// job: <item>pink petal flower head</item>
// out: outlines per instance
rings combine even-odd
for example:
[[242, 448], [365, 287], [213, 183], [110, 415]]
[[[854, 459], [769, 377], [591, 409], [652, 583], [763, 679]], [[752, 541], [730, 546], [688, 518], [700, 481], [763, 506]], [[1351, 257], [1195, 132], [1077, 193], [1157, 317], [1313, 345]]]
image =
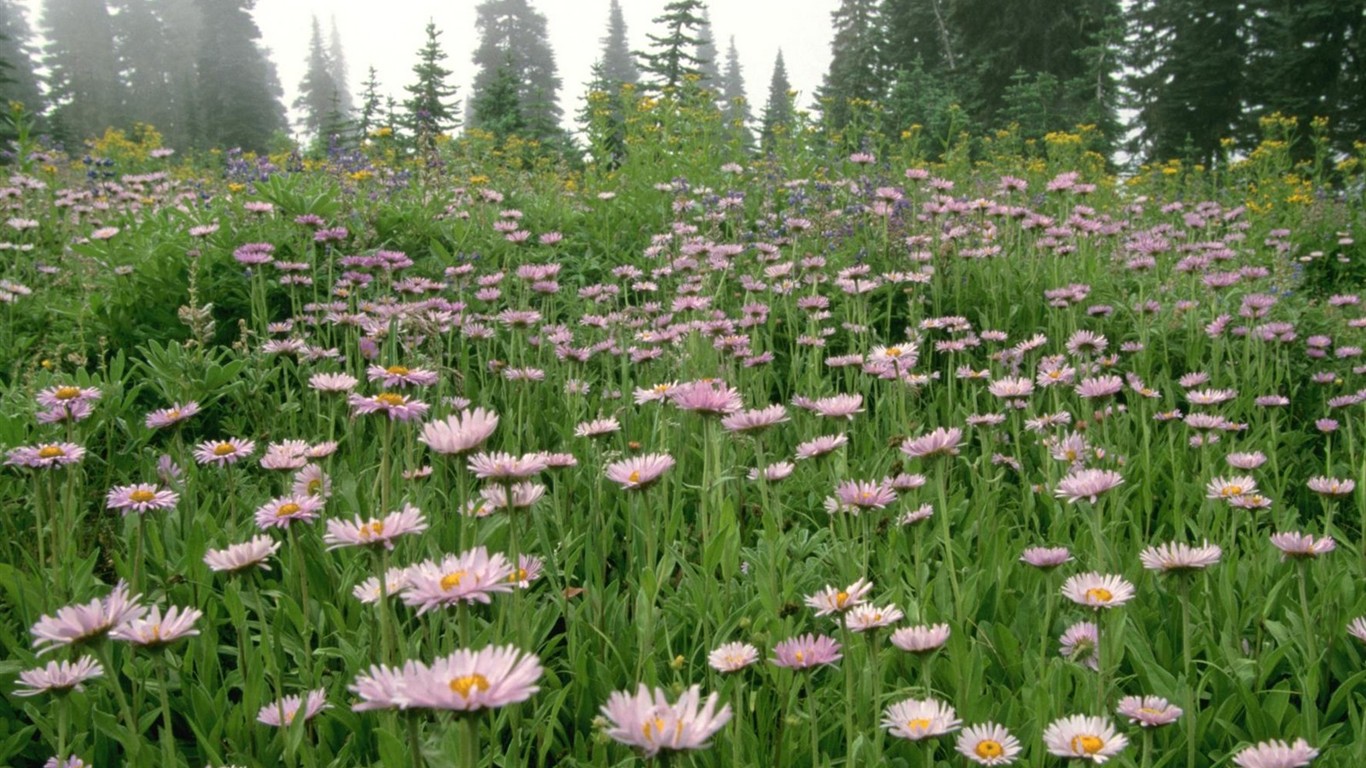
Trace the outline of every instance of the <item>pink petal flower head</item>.
[[903, 618], [904, 614], [900, 609], [893, 605], [879, 607], [868, 603], [864, 603], [856, 606], [844, 614], [844, 623], [849, 630], [855, 632], [863, 632], [878, 629], [895, 623]]
[[1222, 550], [1219, 546], [1210, 544], [1206, 541], [1198, 547], [1179, 542], [1167, 543], [1145, 549], [1140, 555], [1140, 559], [1145, 569], [1166, 572], [1203, 570], [1217, 563], [1221, 558]]
[[473, 410], [463, 410], [460, 414], [425, 424], [418, 439], [434, 452], [445, 455], [460, 455], [479, 448], [492, 435], [499, 423], [499, 416], [493, 412], [480, 407]]
[[317, 689], [307, 693], [306, 698], [298, 695], [285, 696], [278, 701], [263, 706], [258, 713], [257, 721], [266, 725], [279, 728], [288, 728], [301, 714], [304, 721], [311, 719], [331, 705], [327, 703], [325, 689]]
[[848, 442], [846, 434], [837, 434], [818, 437], [797, 445], [795, 457], [798, 461], [814, 458], [825, 455], [834, 451]]
[[264, 530], [274, 527], [286, 528], [297, 522], [309, 522], [319, 517], [326, 501], [318, 496], [302, 496], [290, 495], [273, 499], [262, 505], [255, 512], [255, 520], [258, 526]]
[[950, 635], [950, 628], [948, 624], [942, 624], [903, 627], [893, 632], [891, 636], [891, 641], [894, 646], [909, 653], [927, 653], [938, 649], [946, 643]]
[[1125, 696], [1118, 702], [1117, 713], [1128, 718], [1133, 723], [1145, 728], [1152, 728], [1176, 722], [1183, 714], [1183, 710], [1173, 705], [1164, 698], [1155, 696]]
[[1355, 485], [1354, 481], [1350, 479], [1342, 479], [1323, 476], [1315, 476], [1308, 481], [1307, 487], [1316, 493], [1327, 496], [1348, 496], [1354, 491]]
[[1073, 559], [1068, 549], [1064, 547], [1033, 547], [1025, 549], [1022, 554], [1020, 561], [1037, 568], [1044, 569], [1050, 569], [1068, 562]]
[[402, 596], [406, 605], [417, 607], [419, 615], [437, 608], [458, 604], [478, 602], [488, 604], [493, 594], [512, 591], [513, 585], [509, 578], [514, 572], [512, 566], [502, 553], [491, 554], [481, 545], [458, 555], [448, 555], [439, 563], [428, 561], [414, 566], [408, 575], [408, 586]]
[[255, 451], [255, 442], [250, 440], [235, 438], [224, 440], [203, 442], [198, 445], [194, 452], [194, 457], [199, 464], [216, 464], [220, 466], [225, 466], [233, 464]]
[[145, 416], [145, 426], [149, 429], [160, 429], [178, 424], [190, 418], [199, 413], [200, 407], [196, 401], [188, 401], [184, 404], [176, 403], [170, 408], [154, 410]]
[[824, 635], [808, 634], [780, 641], [773, 647], [775, 656], [769, 661], [777, 666], [792, 669], [804, 669], [831, 664], [841, 659], [840, 645], [834, 638]]
[[1069, 660], [1087, 667], [1094, 671], [1099, 671], [1099, 660], [1097, 652], [1099, 648], [1099, 631], [1095, 622], [1083, 621], [1074, 624], [1067, 629], [1059, 639], [1059, 652], [1061, 656]]
[[74, 443], [56, 442], [13, 448], [7, 454], [5, 464], [9, 466], [25, 467], [38, 469], [59, 468], [78, 462], [83, 458], [86, 452], [84, 448]]
[[1099, 496], [1123, 484], [1124, 480], [1120, 474], [1111, 470], [1091, 469], [1083, 469], [1072, 472], [1059, 481], [1055, 496], [1066, 499], [1068, 503], [1074, 503], [1082, 499], [1086, 499], [1093, 504], [1097, 503]]
[[665, 454], [648, 454], [610, 463], [605, 470], [605, 475], [608, 479], [621, 485], [623, 490], [643, 490], [658, 481], [676, 463], [672, 456]]
[[147, 613], [147, 608], [138, 603], [140, 595], [129, 596], [129, 586], [121, 580], [108, 595], [85, 604], [67, 606], [58, 610], [55, 616], [44, 615], [29, 630], [34, 637], [34, 646], [41, 655], [64, 645], [73, 645], [102, 638], [115, 628], [126, 622], [140, 618]]
[[410, 659], [401, 667], [389, 667], [381, 665], [372, 665], [368, 670], [357, 677], [348, 689], [359, 697], [360, 701], [352, 706], [352, 711], [367, 711], [393, 709], [407, 709], [412, 703], [407, 691], [408, 682], [419, 678], [428, 673], [426, 666]]
[[1075, 388], [1076, 393], [1082, 398], [1091, 399], [1098, 399], [1113, 396], [1123, 390], [1123, 381], [1118, 376], [1106, 375], [1102, 376], [1082, 379]]
[[469, 469], [480, 479], [504, 480], [528, 478], [546, 470], [548, 463], [543, 453], [527, 453], [519, 457], [504, 452], [477, 453], [468, 460]]
[[971, 726], [963, 730], [958, 739], [955, 748], [958, 752], [979, 765], [994, 766], [1010, 765], [1022, 751], [1021, 743], [1004, 727], [995, 723], [989, 722], [981, 725]]
[[1324, 536], [1317, 539], [1312, 535], [1295, 532], [1284, 532], [1271, 535], [1271, 543], [1282, 552], [1282, 560], [1289, 558], [1303, 559], [1314, 558], [1335, 550], [1336, 542], [1329, 536]]
[[726, 415], [740, 410], [743, 404], [739, 392], [722, 382], [713, 380], [700, 380], [681, 384], [670, 391], [669, 398], [680, 410], [697, 412], [706, 415]]
[[886, 482], [862, 481], [846, 481], [835, 488], [836, 497], [842, 505], [857, 510], [883, 509], [888, 505], [896, 502], [898, 498], [896, 493]]
[[20, 672], [17, 681], [21, 687], [14, 691], [14, 696], [25, 697], [34, 696], [44, 693], [53, 693], [60, 694], [72, 691], [84, 691], [84, 682], [103, 675], [103, 667], [92, 657], [86, 656], [79, 659], [74, 663], [65, 661], [48, 663], [45, 667]]
[[846, 418], [852, 421], [854, 414], [864, 412], [862, 394], [839, 394], [816, 400], [811, 406], [811, 410], [821, 416], [831, 418]]
[[198, 635], [199, 631], [193, 627], [195, 622], [203, 616], [202, 612], [194, 608], [182, 609], [173, 606], [163, 616], [160, 607], [153, 607], [145, 617], [131, 619], [116, 627], [110, 634], [111, 638], [140, 646], [154, 648], [163, 646], [182, 638]]
[[1122, 605], [1134, 597], [1135, 593], [1134, 586], [1118, 575], [1109, 575], [1091, 572], [1070, 576], [1064, 583], [1061, 589], [1062, 595], [1077, 604], [1095, 609], [1110, 608]]
[[1349, 635], [1366, 644], [1366, 616], [1354, 618], [1349, 624], [1347, 630]]
[[106, 507], [124, 514], [172, 509], [180, 498], [176, 492], [151, 484], [135, 484], [113, 488], [106, 494]]
[[269, 571], [269, 566], [265, 564], [266, 559], [277, 552], [282, 544], [263, 534], [246, 542], [229, 546], [225, 549], [208, 551], [204, 557], [204, 561], [213, 571], [220, 572], [237, 573], [254, 566]]
[[387, 367], [372, 365], [367, 368], [366, 375], [368, 380], [372, 382], [381, 382], [381, 386], [387, 388], [400, 388], [408, 386], [430, 386], [438, 382], [439, 378], [438, 373], [424, 369], [395, 365]]
[[406, 395], [387, 391], [368, 397], [352, 393], [347, 400], [356, 415], [367, 415], [381, 412], [394, 421], [407, 421], [420, 419], [428, 412], [430, 405], [413, 399]]
[[649, 689], [642, 683], [635, 694], [619, 691], [612, 693], [600, 711], [607, 722], [606, 734], [615, 741], [640, 750], [645, 757], [652, 758], [662, 750], [679, 751], [705, 749], [711, 737], [729, 722], [733, 714], [728, 704], [718, 708], [719, 696], [713, 692], [703, 704], [699, 686], [694, 685], [682, 694], [675, 703], [670, 703], [663, 688]]
[[1049, 753], [1056, 756], [1090, 761], [1097, 764], [1103, 764], [1123, 750], [1128, 744], [1127, 737], [1117, 732], [1107, 718], [1073, 715], [1052, 722], [1044, 731], [1043, 740]]
[[403, 508], [378, 519], [364, 520], [358, 515], [350, 521], [332, 519], [326, 522], [327, 532], [322, 536], [328, 550], [350, 546], [379, 546], [392, 550], [398, 537], [420, 533], [428, 529], [427, 521], [419, 508], [406, 503]]
[[1307, 741], [1301, 738], [1290, 744], [1280, 740], [1264, 741], [1241, 750], [1233, 757], [1233, 764], [1241, 768], [1302, 768], [1309, 765], [1319, 754], [1319, 750], [1309, 745]]
[[816, 610], [816, 616], [822, 616], [846, 611], [864, 602], [866, 597], [873, 588], [873, 584], [865, 579], [859, 579], [853, 584], [843, 589], [827, 586], [813, 595], [807, 596], [804, 601], [806, 605]]
[[913, 741], [918, 741], [943, 735], [959, 729], [961, 722], [957, 717], [954, 708], [945, 703], [932, 698], [922, 700], [912, 698], [893, 704], [884, 711], [881, 725], [894, 736]]
[[708, 660], [711, 667], [719, 672], [726, 673], [736, 672], [757, 662], [759, 657], [759, 651], [751, 644], [739, 642], [731, 642], [718, 647], [709, 654]]
[[963, 442], [962, 430], [958, 428], [944, 428], [940, 427], [925, 435], [916, 438], [908, 439], [901, 444], [900, 450], [911, 458], [930, 458], [938, 456], [953, 456], [958, 454]]
[[777, 424], [789, 421], [786, 409], [781, 405], [772, 405], [761, 409], [744, 410], [722, 417], [722, 426], [729, 431], [740, 433], [753, 433], [762, 431]]
[[405, 676], [404, 688], [411, 707], [462, 712], [498, 708], [525, 701], [539, 690], [537, 682], [544, 672], [538, 657], [511, 646], [491, 646], [479, 650], [459, 649], [450, 655], [436, 660], [416, 677]]

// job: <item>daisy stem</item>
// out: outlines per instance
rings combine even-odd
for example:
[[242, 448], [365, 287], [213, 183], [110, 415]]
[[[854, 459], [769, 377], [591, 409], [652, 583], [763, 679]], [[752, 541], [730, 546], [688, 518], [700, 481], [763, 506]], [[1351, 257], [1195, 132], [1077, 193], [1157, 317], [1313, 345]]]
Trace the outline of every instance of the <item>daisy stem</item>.
[[961, 603], [949, 527], [949, 509], [947, 491], [947, 458], [941, 457], [935, 462], [935, 474], [939, 506], [938, 513], [945, 566], [949, 577], [955, 612]]
[[815, 698], [814, 674], [809, 672], [806, 678], [805, 684], [809, 715], [808, 729], [810, 734], [811, 757], [809, 765], [818, 766], [819, 762], [820, 749], [819, 745], [820, 735], [817, 723], [817, 708]]
[[881, 693], [882, 677], [880, 665], [880, 659], [879, 636], [876, 628], [869, 633], [870, 650], [869, 665], [872, 675], [872, 721], [870, 726], [874, 733], [874, 751], [871, 765], [882, 765], [882, 758], [884, 732], [878, 721], [881, 703]]
[[1305, 641], [1306, 655], [1305, 677], [1302, 683], [1304, 689], [1301, 700], [1302, 708], [1302, 716], [1305, 721], [1306, 735], [1313, 744], [1318, 738], [1317, 722], [1318, 718], [1317, 705], [1318, 672], [1319, 658], [1316, 627], [1313, 623], [1307, 593], [1307, 568], [1311, 558], [1301, 558], [1297, 570], [1299, 596]]
[[733, 734], [731, 739], [732, 749], [732, 766], [741, 766], [745, 764], [743, 760], [742, 735], [747, 730], [745, 721], [747, 720], [743, 706], [744, 699], [743, 692], [743, 680], [737, 678], [732, 693], [734, 714], [733, 719]]
[[379, 504], [381, 515], [387, 514], [390, 508], [389, 504], [391, 484], [391, 454], [394, 424], [392, 419], [385, 419], [384, 433], [380, 457], [379, 486]]
[[465, 713], [458, 717], [457, 721], [460, 729], [460, 768], [478, 768], [477, 727], [473, 714]]
[[379, 592], [380, 598], [378, 607], [381, 639], [382, 661], [386, 664], [392, 664], [395, 642], [395, 635], [393, 627], [393, 618], [390, 614], [391, 607], [388, 600], [387, 575], [389, 568], [389, 551], [387, 547], [380, 546], [378, 550], [379, 567], [378, 572]]
[[59, 764], [64, 764], [67, 754], [67, 740], [70, 714], [69, 710], [70, 704], [68, 697], [64, 695], [57, 698], [57, 730], [56, 757]]
[[156, 671], [163, 724], [160, 736], [163, 752], [163, 766], [176, 766], [175, 749], [175, 742], [172, 724], [165, 671], [164, 667], [168, 663], [164, 654], [154, 665]]
[[303, 651], [305, 677], [311, 685], [313, 681], [312, 668], [312, 656], [309, 645], [311, 633], [311, 625], [309, 617], [309, 599], [308, 582], [306, 566], [307, 559], [301, 554], [295, 525], [287, 527], [290, 540], [290, 548], [293, 553], [292, 563], [297, 571], [300, 584], [300, 608], [302, 620], [302, 624], [300, 628], [300, 640]]
[[1106, 666], [1108, 658], [1103, 651], [1109, 633], [1108, 628], [1104, 626], [1104, 612], [1097, 611], [1096, 621], [1097, 627], [1096, 659], [1097, 667], [1097, 717], [1103, 717], [1106, 711], [1107, 687], [1107, 670]]
[[1143, 735], [1142, 756], [1142, 768], [1150, 768], [1151, 764], [1152, 740], [1152, 728], [1142, 728]]
[[1190, 612], [1190, 583], [1186, 576], [1178, 575], [1178, 594], [1181, 605], [1182, 633], [1182, 653], [1183, 673], [1186, 680], [1188, 700], [1185, 716], [1185, 724], [1187, 747], [1187, 768], [1196, 768], [1196, 727], [1198, 723], [1197, 698], [1193, 673]]
[[137, 765], [141, 750], [142, 742], [137, 720], [120, 683], [118, 669], [113, 660], [112, 643], [106, 639], [98, 644], [97, 654], [104, 668], [120, 709], [123, 715], [128, 733], [127, 745], [131, 764]]
[[414, 711], [408, 711], [406, 720], [412, 768], [422, 768], [427, 764], [422, 756], [421, 741], [418, 719], [419, 715]]
[[[855, 666], [847, 661], [842, 665], [845, 672], [845, 734], [846, 750], [850, 750], [847, 763], [853, 765], [852, 751], [855, 734]], [[841, 616], [841, 626], [842, 642], [846, 655], [853, 649], [853, 636], [847, 622], [847, 613]]]
[[132, 593], [139, 595], [142, 591], [142, 571], [144, 555], [144, 547], [145, 513], [135, 513], [137, 516], [135, 550], [133, 561]]

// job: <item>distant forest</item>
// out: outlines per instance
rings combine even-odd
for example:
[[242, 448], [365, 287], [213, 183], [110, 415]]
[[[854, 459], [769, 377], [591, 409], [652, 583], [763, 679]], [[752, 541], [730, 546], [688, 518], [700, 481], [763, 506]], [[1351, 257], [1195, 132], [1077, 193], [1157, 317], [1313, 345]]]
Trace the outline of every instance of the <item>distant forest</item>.
[[[1366, 131], [1366, 0], [1016, 0], [843, 0], [832, 15], [834, 55], [809, 112], [823, 136], [845, 146], [865, 135], [895, 136], [913, 126], [938, 137], [963, 129], [979, 135], [1010, 127], [1029, 139], [1090, 124], [1103, 152], [1148, 160], [1175, 158], [1214, 164], [1225, 150], [1254, 145], [1258, 120], [1277, 112], [1306, 126], [1316, 117], [1331, 145], [1346, 152]], [[559, 98], [561, 85], [544, 18], [527, 0], [484, 0], [477, 5], [478, 47], [472, 52], [473, 92], [462, 96], [450, 82], [455, 69], [433, 23], [401, 99], [382, 95], [373, 68], [354, 91], [340, 35], [315, 18], [293, 127], [288, 122], [281, 84], [252, 15], [254, 0], [45, 0], [34, 29], [17, 0], [0, 0], [0, 97], [21, 102], [40, 117], [43, 130], [71, 147], [112, 127], [155, 126], [170, 147], [191, 150], [238, 147], [257, 151], [289, 144], [292, 135], [315, 144], [355, 142], [382, 127], [415, 143], [464, 127], [535, 140], [556, 151], [576, 152]], [[717, 111], [759, 146], [798, 115], [781, 52], [772, 69], [767, 98], [758, 113], [745, 103], [743, 77], [733, 37], [721, 52], [702, 0], [672, 0], [655, 20], [645, 50], [632, 50], [617, 0], [608, 13], [589, 91], [619, 98], [625, 83], [632, 94], [694, 85], [712, 90]]]

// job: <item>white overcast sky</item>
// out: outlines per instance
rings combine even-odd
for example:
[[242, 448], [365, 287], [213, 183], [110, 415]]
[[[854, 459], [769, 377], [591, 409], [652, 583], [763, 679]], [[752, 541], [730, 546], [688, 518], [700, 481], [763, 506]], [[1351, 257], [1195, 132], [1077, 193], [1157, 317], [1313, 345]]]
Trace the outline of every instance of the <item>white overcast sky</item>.
[[[255, 16], [286, 92], [286, 105], [292, 104], [305, 68], [312, 15], [318, 14], [326, 37], [334, 17], [344, 44], [352, 92], [358, 92], [369, 65], [376, 68], [382, 91], [402, 102], [404, 86], [412, 82], [416, 52], [424, 44], [427, 20], [435, 21], [462, 100], [469, 95], [474, 69], [470, 56], [476, 44], [475, 9], [478, 0], [256, 0]], [[805, 108], [823, 77], [830, 58], [830, 16], [839, 0], [711, 0], [708, 4], [713, 30], [722, 58], [730, 35], [734, 35], [751, 106], [757, 117], [765, 100], [774, 58], [781, 47], [793, 87], [800, 92], [798, 104]], [[609, 0], [532, 0], [532, 5], [547, 18], [549, 35], [563, 85], [559, 101], [569, 121], [578, 110], [593, 62], [599, 57], [609, 11]], [[646, 32], [661, 33], [650, 22], [661, 13], [667, 0], [620, 0], [633, 49], [647, 48]]]

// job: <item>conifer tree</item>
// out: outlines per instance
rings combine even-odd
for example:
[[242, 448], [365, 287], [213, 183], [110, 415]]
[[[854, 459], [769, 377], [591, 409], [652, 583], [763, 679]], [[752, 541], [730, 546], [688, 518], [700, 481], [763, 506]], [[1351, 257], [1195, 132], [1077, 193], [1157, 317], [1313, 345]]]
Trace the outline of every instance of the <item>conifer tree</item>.
[[716, 46], [708, 9], [703, 5], [701, 16], [701, 23], [698, 28], [697, 39], [696, 58], [698, 62], [698, 68], [703, 78], [703, 84], [719, 92], [724, 89], [720, 65], [719, 52]]
[[357, 128], [362, 140], [370, 136], [371, 132], [380, 126], [382, 114], [381, 98], [379, 92], [379, 83], [375, 66], [369, 66], [367, 78], [362, 85], [361, 103]]
[[850, 119], [850, 101], [872, 102], [878, 100], [884, 91], [885, 81], [880, 70], [879, 46], [883, 33], [876, 0], [842, 0], [840, 6], [831, 14], [831, 23], [834, 34], [832, 45], [832, 60], [824, 82], [817, 95], [823, 111], [823, 121], [828, 131], [841, 131]]
[[330, 38], [327, 51], [327, 55], [329, 62], [329, 73], [337, 91], [337, 106], [340, 113], [349, 117], [354, 113], [355, 107], [350, 88], [349, 73], [343, 44], [335, 16], [331, 20]]
[[664, 6], [663, 14], [652, 21], [664, 28], [664, 35], [646, 34], [651, 44], [651, 51], [637, 53], [642, 71], [653, 76], [648, 83], [655, 89], [677, 89], [688, 75], [701, 77], [700, 64], [695, 52], [699, 43], [698, 31], [702, 24], [701, 13], [704, 7], [702, 0], [672, 0]]
[[490, 132], [500, 139], [521, 134], [526, 130], [526, 122], [522, 116], [518, 82], [513, 55], [509, 52], [504, 55], [504, 62], [496, 71], [493, 79], [473, 100], [473, 123]]
[[795, 116], [791, 86], [788, 77], [782, 52], [780, 49], [776, 56], [767, 99], [761, 121], [761, 146], [766, 152], [772, 149], [778, 137], [790, 131], [795, 121]]
[[727, 52], [725, 69], [722, 80], [723, 113], [727, 124], [734, 135], [741, 139], [741, 145], [748, 147], [752, 141], [748, 126], [752, 118], [745, 91], [745, 85], [734, 36], [730, 36]]
[[35, 69], [32, 46], [32, 33], [22, 8], [10, 0], [0, 0], [0, 104], [16, 101], [23, 103], [30, 113], [40, 113], [43, 109], [43, 102]]
[[316, 139], [327, 140], [327, 128], [332, 121], [330, 117], [334, 110], [340, 111], [338, 84], [333, 80], [331, 61], [323, 44], [320, 23], [315, 15], [312, 21], [307, 70], [299, 86], [299, 94], [294, 103], [294, 108], [302, 113], [301, 126], [305, 133]]
[[259, 151], [267, 150], [273, 136], [287, 125], [281, 100], [282, 90], [274, 67], [259, 43], [260, 32], [251, 14], [255, 0], [194, 0], [201, 22], [195, 67], [197, 104], [196, 122], [198, 137], [197, 145], [203, 147], [240, 148]]
[[130, 121], [153, 126], [166, 137], [181, 141], [185, 138], [183, 124], [187, 108], [186, 93], [174, 87], [175, 71], [184, 66], [174, 58], [177, 51], [171, 40], [173, 18], [166, 16], [167, 2], [156, 3], [145, 0], [110, 0], [111, 20], [119, 78], [123, 86], [121, 111]]
[[618, 83], [636, 83], [639, 79], [639, 72], [629, 47], [624, 17], [618, 0], [611, 0], [607, 33], [602, 39], [603, 50], [601, 58], [601, 76], [604, 82]]
[[475, 96], [471, 122], [475, 127], [488, 128], [481, 121], [480, 96], [491, 87], [504, 67], [509, 67], [508, 76], [517, 87], [520, 128], [518, 132], [546, 142], [556, 141], [563, 135], [559, 124], [563, 114], [556, 100], [561, 83], [548, 41], [546, 18], [530, 6], [527, 0], [485, 0], [477, 8], [476, 27], [480, 34], [480, 42], [473, 54], [473, 61], [478, 69], [474, 81]]
[[405, 120], [406, 125], [423, 148], [431, 148], [437, 135], [459, 124], [454, 112], [453, 100], [458, 88], [447, 84], [452, 71], [442, 66], [448, 55], [442, 50], [439, 39], [441, 34], [432, 20], [426, 25], [426, 41], [419, 53], [419, 62], [412, 68], [417, 81], [404, 88], [411, 96], [403, 103], [407, 113]]
[[43, 31], [47, 41], [44, 62], [48, 70], [47, 85], [52, 108], [51, 118], [58, 134], [70, 142], [102, 134], [107, 127], [123, 125], [123, 88], [118, 76], [119, 70], [111, 18], [105, 0], [46, 0], [43, 15]]

